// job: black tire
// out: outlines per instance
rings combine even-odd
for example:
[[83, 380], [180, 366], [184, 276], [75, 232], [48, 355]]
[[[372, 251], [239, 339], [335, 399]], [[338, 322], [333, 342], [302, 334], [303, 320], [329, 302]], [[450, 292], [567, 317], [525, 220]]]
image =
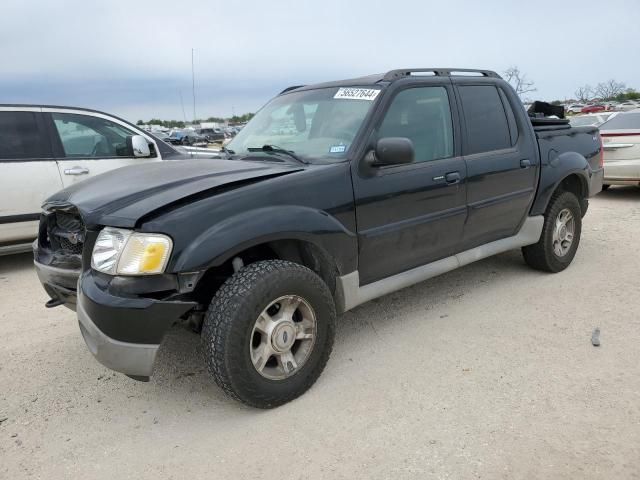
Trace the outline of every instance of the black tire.
[[609, 189], [611, 185], [607, 184], [603, 184], [602, 187], [602, 191], [605, 191]]
[[[538, 270], [555, 273], [559, 272], [567, 268], [573, 260], [580, 242], [582, 214], [580, 203], [574, 193], [558, 190], [552, 197], [545, 213], [544, 225], [540, 239], [536, 244], [528, 246], [522, 248], [522, 253], [527, 264], [533, 268]], [[569, 209], [574, 219], [574, 233], [573, 240], [569, 249], [566, 254], [559, 256], [555, 253], [553, 246], [553, 233], [556, 220], [558, 216], [565, 209]]]
[[[217, 384], [231, 397], [253, 407], [262, 408], [273, 408], [293, 400], [309, 389], [319, 377], [327, 362], [333, 346], [335, 331], [335, 305], [328, 287], [313, 271], [296, 263], [279, 260], [271, 260], [253, 263], [239, 270], [222, 285], [212, 300], [203, 324], [202, 339], [207, 367]], [[273, 380], [263, 377], [252, 364], [250, 353], [250, 341], [255, 321], [264, 309], [274, 300], [285, 295], [296, 295], [302, 297], [313, 308], [316, 318], [316, 338], [312, 349], [305, 363], [290, 377], [280, 380]]]

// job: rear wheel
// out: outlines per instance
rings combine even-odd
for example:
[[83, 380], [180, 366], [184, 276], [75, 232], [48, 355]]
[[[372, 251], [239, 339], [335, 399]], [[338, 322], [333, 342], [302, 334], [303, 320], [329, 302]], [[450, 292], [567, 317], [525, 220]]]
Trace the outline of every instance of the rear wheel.
[[611, 185], [607, 184], [603, 184], [602, 187], [602, 191], [605, 191], [609, 189]]
[[579, 245], [581, 232], [582, 210], [578, 198], [571, 192], [558, 191], [553, 196], [547, 208], [543, 229], [540, 239], [536, 244], [524, 247], [522, 251], [525, 260], [528, 265], [536, 269], [553, 273], [562, 271], [569, 266], [573, 259]]
[[273, 260], [254, 263], [243, 268], [226, 281], [213, 298], [203, 325], [202, 337], [208, 369], [216, 382], [228, 395], [248, 405], [260, 408], [273, 408], [294, 399], [310, 388], [322, 372], [332, 349], [335, 327], [335, 309], [333, 299], [327, 286], [314, 272], [303, 266], [287, 261]]

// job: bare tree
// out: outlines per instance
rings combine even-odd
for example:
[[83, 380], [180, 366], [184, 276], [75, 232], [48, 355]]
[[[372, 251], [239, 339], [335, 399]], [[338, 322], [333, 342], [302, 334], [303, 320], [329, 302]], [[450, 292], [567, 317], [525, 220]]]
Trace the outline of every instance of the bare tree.
[[533, 92], [537, 90], [534, 85], [534, 82], [528, 79], [525, 74], [521, 72], [517, 66], [512, 66], [506, 70], [503, 74], [505, 80], [510, 83], [515, 90], [518, 95], [521, 96], [527, 93]]
[[585, 85], [583, 86], [578, 88], [574, 93], [578, 101], [584, 103], [588, 102], [592, 97], [593, 99], [594, 92], [593, 88], [589, 85]]
[[596, 86], [594, 90], [595, 94], [603, 100], [608, 100], [613, 98], [625, 92], [626, 85], [624, 83], [618, 82], [613, 79], [611, 79], [606, 82], [600, 83]]

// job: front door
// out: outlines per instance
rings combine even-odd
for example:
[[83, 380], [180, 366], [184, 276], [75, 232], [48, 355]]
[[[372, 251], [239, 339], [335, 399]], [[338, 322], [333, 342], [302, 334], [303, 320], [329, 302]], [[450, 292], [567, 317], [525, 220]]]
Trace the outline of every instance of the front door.
[[123, 125], [97, 115], [60, 112], [53, 111], [48, 113], [54, 134], [55, 139], [54, 146], [57, 150], [56, 154], [59, 170], [65, 187], [107, 171], [126, 166], [160, 160], [158, 156], [146, 158], [137, 158], [133, 156], [131, 149], [127, 144], [127, 137], [138, 134]]
[[433, 78], [422, 84], [410, 83], [398, 87], [382, 108], [385, 112], [376, 125], [372, 138], [405, 137], [412, 141], [415, 151], [415, 162], [411, 164], [380, 167], [366, 173], [354, 167], [353, 176], [359, 244], [359, 273], [361, 286], [372, 282], [448, 256], [453, 254], [461, 236], [466, 214], [466, 174], [465, 163], [459, 152], [456, 135], [457, 116], [453, 108], [453, 94], [448, 80]]

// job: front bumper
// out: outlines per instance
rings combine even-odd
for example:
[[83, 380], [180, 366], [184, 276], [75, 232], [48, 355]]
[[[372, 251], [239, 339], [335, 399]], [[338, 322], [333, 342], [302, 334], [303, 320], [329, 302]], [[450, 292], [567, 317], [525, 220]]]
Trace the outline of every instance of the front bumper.
[[72, 310], [76, 311], [77, 293], [76, 291], [78, 280], [80, 276], [80, 270], [75, 270], [59, 268], [45, 265], [34, 259], [34, 265], [39, 279], [45, 290], [51, 299], [50, 303], [46, 304], [49, 306], [54, 306], [62, 304]]
[[77, 306], [77, 314], [81, 333], [89, 350], [100, 363], [113, 370], [135, 377], [150, 377], [152, 373], [156, 355], [160, 344], [141, 344], [118, 341], [104, 334], [93, 322], [83, 307], [81, 302]]
[[78, 282], [77, 314], [81, 332], [90, 351], [100, 363], [111, 369], [133, 377], [147, 377], [151, 376], [158, 349], [167, 330], [197, 305], [195, 302], [176, 300], [158, 300], [124, 293], [111, 283], [115, 277], [109, 277], [89, 270], [82, 273]]

